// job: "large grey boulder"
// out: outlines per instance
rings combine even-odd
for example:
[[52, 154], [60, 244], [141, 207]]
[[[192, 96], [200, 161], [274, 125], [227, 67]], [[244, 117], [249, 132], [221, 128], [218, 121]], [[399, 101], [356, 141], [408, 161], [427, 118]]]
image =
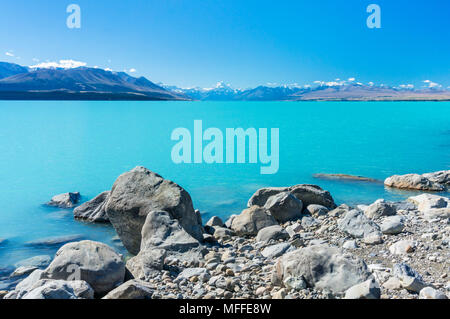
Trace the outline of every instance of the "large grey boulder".
[[280, 223], [285, 223], [285, 222], [298, 219], [302, 217], [303, 204], [302, 201], [297, 198], [289, 192], [283, 192], [269, 197], [264, 206], [276, 220]]
[[450, 186], [450, 170], [445, 170], [441, 171], [423, 174], [422, 176], [426, 178], [435, 183], [438, 183], [442, 185]]
[[96, 293], [100, 295], [105, 294], [119, 285], [123, 282], [125, 274], [125, 265], [120, 255], [115, 252], [112, 248], [102, 243], [85, 240], [87, 241], [76, 242], [67, 244], [60, 248], [57, 252], [54, 259], [43, 273], [43, 278], [62, 280], [83, 280], [90, 284]]
[[276, 240], [274, 241], [280, 240], [289, 239], [290, 237], [288, 233], [285, 229], [278, 225], [274, 225], [272, 226], [266, 227], [260, 230], [257, 235], [256, 238], [256, 242], [267, 242], [271, 240]]
[[180, 186], [143, 167], [137, 167], [132, 170], [121, 175], [115, 182], [106, 205], [106, 211], [111, 222], [120, 237], [122, 242], [129, 252], [135, 255], [139, 252], [141, 244], [141, 231], [147, 216], [151, 211], [165, 211], [169, 213], [171, 217], [179, 221], [179, 224], [193, 237], [198, 240], [202, 240], [202, 226], [197, 214], [195, 213], [190, 195]]
[[303, 207], [306, 207], [311, 204], [317, 204], [322, 205], [330, 209], [336, 208], [336, 206], [332, 197], [329, 192], [324, 190], [317, 185], [301, 184], [289, 187], [276, 187], [262, 188], [256, 191], [253, 195], [248, 202], [248, 207], [255, 205], [260, 206], [264, 206], [269, 197], [285, 192], [289, 192], [303, 202]]
[[372, 204], [367, 207], [364, 212], [366, 216], [372, 219], [374, 219], [379, 218], [383, 216], [391, 216], [396, 214], [397, 213], [396, 209], [394, 205], [388, 202], [387, 202], [383, 199], [379, 199]]
[[429, 191], [441, 191], [446, 190], [444, 186], [438, 183], [432, 181], [426, 177], [422, 175], [414, 174], [407, 174], [405, 175], [394, 175], [388, 178], [384, 181], [384, 185], [395, 188], [404, 189], [409, 189]]
[[159, 275], [163, 269], [164, 264], [164, 260], [166, 256], [166, 250], [162, 249], [150, 249], [146, 250], [142, 250], [138, 255], [133, 257], [128, 260], [126, 264], [126, 268], [133, 277], [133, 278], [141, 280], [148, 281]]
[[279, 285], [289, 278], [292, 280], [304, 280], [309, 287], [321, 290], [328, 290], [337, 293], [343, 293], [349, 288], [365, 281], [369, 278], [370, 274], [364, 261], [348, 254], [344, 254], [341, 250], [335, 247], [324, 245], [313, 245], [287, 253], [277, 260], [273, 273], [272, 280], [274, 284]]
[[75, 207], [78, 202], [80, 201], [81, 197], [80, 193], [78, 192], [71, 192], [67, 193], [56, 195], [46, 204], [49, 206], [53, 206], [61, 208], [71, 208]]
[[253, 206], [249, 208], [242, 211], [242, 213], [234, 218], [232, 223], [231, 228], [237, 235], [242, 236], [252, 236], [256, 235], [262, 229], [266, 227], [278, 224], [273, 216], [264, 208], [257, 206]]
[[148, 283], [144, 281], [140, 280], [130, 280], [121, 285], [108, 293], [103, 299], [151, 299], [154, 292], [155, 288]]
[[71, 281], [57, 280], [53, 280], [43, 279], [45, 280], [40, 280], [34, 284], [30, 291], [23, 295], [21, 299], [94, 299], [94, 291], [87, 282], [79, 280]]
[[347, 212], [338, 222], [338, 228], [354, 238], [362, 238], [369, 237], [374, 234], [380, 234], [380, 230], [379, 226], [370, 219], [363, 214], [365, 213], [355, 209]]
[[91, 222], [105, 223], [109, 222], [109, 219], [105, 209], [106, 203], [108, 199], [110, 192], [106, 191], [98, 195], [93, 199], [85, 203], [74, 209], [73, 213], [75, 218]]

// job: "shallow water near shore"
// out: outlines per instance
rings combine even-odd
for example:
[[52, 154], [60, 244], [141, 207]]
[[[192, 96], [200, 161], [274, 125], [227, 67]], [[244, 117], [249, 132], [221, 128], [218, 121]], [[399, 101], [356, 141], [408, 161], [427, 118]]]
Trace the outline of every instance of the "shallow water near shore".
[[[13, 264], [25, 258], [38, 255], [53, 255], [59, 246], [29, 246], [26, 242], [51, 237], [79, 235], [83, 238], [105, 242], [123, 253], [124, 249], [113, 239], [115, 232], [111, 226], [87, 224], [73, 220], [72, 211], [42, 206], [55, 194], [71, 191], [80, 191], [85, 201], [110, 188], [120, 174], [138, 165], [142, 165], [181, 185], [191, 194], [195, 207], [202, 212], [204, 221], [214, 214], [225, 218], [242, 210], [256, 189], [266, 186], [285, 186], [303, 183], [317, 184], [331, 193], [337, 203], [368, 204], [379, 198], [390, 200], [402, 200], [417, 193], [388, 189], [378, 183], [315, 179], [313, 173], [339, 173], [365, 176], [381, 180], [393, 174], [420, 173], [450, 169], [450, 102], [243, 102], [15, 102], [0, 101], [0, 237], [8, 240], [0, 245], [0, 267]], [[176, 142], [169, 139], [174, 128], [183, 127], [193, 131], [194, 120], [202, 120], [204, 129], [215, 126], [223, 131], [227, 128], [280, 128], [280, 165], [278, 173], [273, 175], [260, 175], [260, 164], [174, 164], [171, 159], [171, 149]]]

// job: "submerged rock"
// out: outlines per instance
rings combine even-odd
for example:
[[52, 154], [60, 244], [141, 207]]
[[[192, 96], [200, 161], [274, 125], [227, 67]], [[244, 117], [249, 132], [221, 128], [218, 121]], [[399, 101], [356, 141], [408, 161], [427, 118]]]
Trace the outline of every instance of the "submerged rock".
[[297, 198], [289, 192], [283, 192], [276, 195], [269, 197], [264, 206], [270, 213], [279, 223], [283, 223], [288, 221], [300, 219], [302, 215], [303, 205], [302, 201]]
[[73, 213], [75, 218], [92, 222], [105, 223], [109, 222], [109, 219], [105, 209], [105, 206], [109, 196], [110, 192], [107, 191], [100, 194], [93, 199], [85, 203], [74, 209]]
[[329, 192], [324, 190], [317, 185], [302, 184], [289, 187], [276, 187], [262, 188], [256, 191], [253, 195], [248, 202], [248, 207], [255, 205], [260, 206], [264, 206], [267, 201], [269, 197], [285, 192], [289, 192], [297, 198], [302, 201], [304, 208], [311, 204], [317, 204], [322, 205], [330, 209], [336, 208], [336, 206], [332, 197]]
[[125, 265], [121, 257], [110, 247], [102, 243], [85, 240], [87, 241], [76, 242], [67, 244], [59, 249], [50, 265], [46, 268], [42, 276], [44, 278], [60, 280], [69, 280], [74, 279], [86, 281], [94, 290], [99, 295], [104, 294], [115, 288], [123, 282], [125, 274]]
[[52, 259], [49, 255], [39, 255], [41, 256], [36, 256], [22, 260], [14, 264], [15, 268], [25, 267], [44, 268], [48, 266], [51, 263]]
[[67, 235], [69, 236], [52, 237], [46, 238], [30, 241], [25, 243], [25, 246], [40, 247], [49, 247], [60, 246], [67, 243], [72, 242], [79, 241], [83, 239], [84, 239], [84, 235]]
[[169, 213], [172, 218], [176, 219], [188, 234], [198, 240], [202, 240], [202, 225], [197, 215], [194, 210], [191, 198], [187, 191], [178, 185], [143, 167], [137, 167], [132, 170], [121, 175], [115, 182], [106, 205], [106, 211], [110, 220], [128, 251], [135, 255], [139, 252], [141, 244], [141, 231], [147, 216], [152, 211], [165, 211]]
[[53, 206], [61, 208], [72, 208], [76, 206], [80, 200], [81, 196], [79, 192], [70, 192], [68, 193], [60, 194], [53, 197], [52, 198], [47, 204], [49, 206]]
[[341, 250], [335, 247], [324, 245], [313, 245], [290, 252], [279, 258], [275, 266], [272, 279], [274, 284], [280, 284], [286, 279], [290, 277], [294, 279], [301, 279], [305, 280], [309, 287], [329, 290], [335, 293], [342, 293], [354, 285], [364, 282], [369, 278], [370, 274], [364, 261], [348, 254], [344, 254]]
[[261, 207], [257, 206], [253, 206], [249, 208], [242, 211], [242, 213], [234, 218], [232, 223], [231, 228], [237, 235], [242, 236], [252, 236], [256, 235], [262, 229], [269, 226], [277, 225], [277, 223], [273, 216], [265, 209]]
[[389, 187], [404, 189], [422, 190], [427, 191], [441, 191], [446, 190], [444, 186], [438, 183], [432, 181], [426, 177], [422, 175], [414, 174], [407, 174], [405, 175], [394, 175], [387, 178], [384, 182], [385, 185]]

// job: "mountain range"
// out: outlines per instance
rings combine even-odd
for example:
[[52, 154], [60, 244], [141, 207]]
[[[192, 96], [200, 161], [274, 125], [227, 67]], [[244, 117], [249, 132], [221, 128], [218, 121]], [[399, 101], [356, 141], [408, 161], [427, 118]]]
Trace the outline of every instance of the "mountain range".
[[236, 89], [220, 81], [214, 88], [184, 88], [154, 83], [144, 77], [133, 77], [124, 72], [116, 72], [95, 68], [84, 67], [72, 68], [32, 68], [4, 62], [0, 62], [0, 100], [182, 100], [237, 101], [399, 101], [403, 100], [407, 101], [416, 100], [450, 101], [450, 91], [438, 88], [429, 88], [417, 90], [411, 88], [368, 85], [352, 81], [323, 83], [313, 86], [259, 86], [255, 88], [243, 89]]

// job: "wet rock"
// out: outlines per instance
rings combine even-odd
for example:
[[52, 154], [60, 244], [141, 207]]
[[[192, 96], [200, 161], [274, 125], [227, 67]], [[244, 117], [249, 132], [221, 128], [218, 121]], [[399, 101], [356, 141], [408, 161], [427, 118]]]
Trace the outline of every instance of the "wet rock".
[[31, 274], [34, 270], [38, 269], [37, 267], [31, 266], [32, 267], [20, 266], [22, 267], [18, 267], [10, 276], [10, 278], [20, 277]]
[[370, 275], [366, 265], [362, 260], [348, 254], [344, 254], [338, 248], [325, 245], [316, 245], [295, 250], [286, 254], [279, 258], [275, 266], [272, 279], [273, 283], [278, 285], [282, 283], [284, 279], [291, 277], [295, 279], [303, 278], [307, 282], [309, 287], [329, 290], [335, 293], [342, 292], [359, 283], [366, 281]]
[[381, 293], [381, 291], [378, 283], [373, 279], [370, 279], [362, 283], [355, 285], [348, 289], [345, 293], [345, 299], [380, 299]]
[[267, 210], [261, 207], [257, 206], [253, 206], [247, 209], [246, 209], [239, 215], [234, 218], [231, 228], [237, 235], [242, 236], [252, 236], [256, 235], [262, 229], [269, 226], [277, 225], [277, 223], [273, 216], [269, 214]]
[[438, 183], [432, 181], [426, 177], [416, 174], [408, 174], [404, 175], [395, 175], [388, 178], [384, 181], [384, 184], [389, 187], [404, 189], [409, 189], [429, 191], [441, 191], [446, 190], [444, 186]]
[[267, 242], [271, 240], [276, 240], [276, 241], [280, 240], [287, 239], [289, 238], [289, 234], [281, 226], [277, 225], [273, 225], [273, 226], [266, 227], [260, 230], [257, 235], [256, 237], [256, 241], [259, 242]]
[[47, 204], [48, 206], [52, 206], [62, 208], [72, 208], [76, 206], [80, 200], [81, 196], [79, 192], [70, 192], [68, 193], [60, 194], [53, 197], [52, 198]]
[[301, 200], [305, 208], [306, 207], [311, 204], [319, 204], [331, 209], [334, 209], [336, 206], [332, 197], [328, 191], [325, 191], [317, 185], [302, 184], [289, 187], [276, 187], [262, 188], [256, 191], [250, 199], [248, 203], [248, 207], [255, 205], [260, 206], [264, 206], [269, 197], [285, 192], [289, 192], [300, 200]]
[[191, 198], [187, 191], [175, 183], [165, 179], [143, 167], [136, 167], [136, 168], [119, 176], [113, 186], [108, 200], [106, 206], [106, 211], [110, 220], [128, 251], [135, 255], [139, 252], [141, 245], [141, 231], [148, 214], [153, 211], [164, 211], [170, 214], [172, 218], [178, 220], [179, 224], [189, 235], [198, 240], [202, 240], [202, 225], [193, 207]]
[[123, 282], [125, 274], [125, 265], [121, 257], [110, 247], [102, 243], [91, 241], [81, 241], [67, 244], [60, 248], [56, 254], [54, 259], [46, 269], [43, 274], [43, 278], [62, 280], [69, 280], [74, 279], [86, 281], [94, 290], [99, 295], [105, 294], [119, 285]]
[[48, 255], [38, 255], [40, 256], [36, 256], [22, 260], [18, 262], [13, 265], [17, 268], [22, 268], [20, 267], [27, 268], [44, 268], [48, 266], [52, 260], [52, 258]]
[[155, 290], [153, 286], [146, 282], [141, 280], [131, 280], [124, 283], [118, 287], [108, 293], [103, 299], [151, 299]]
[[73, 213], [75, 218], [91, 222], [104, 223], [108, 223], [109, 219], [105, 209], [106, 203], [109, 197], [110, 191], [105, 191], [97, 196], [93, 199], [85, 203], [74, 209]]
[[289, 221], [298, 219], [302, 217], [303, 203], [289, 192], [283, 192], [269, 197], [264, 206], [270, 213], [279, 223], [283, 223]]
[[61, 246], [67, 243], [72, 242], [79, 241], [85, 238], [84, 237], [83, 235], [77, 235], [79, 234], [75, 235], [71, 235], [54, 237], [45, 238], [31, 241], [25, 243], [25, 246], [38, 247], [50, 247]]

